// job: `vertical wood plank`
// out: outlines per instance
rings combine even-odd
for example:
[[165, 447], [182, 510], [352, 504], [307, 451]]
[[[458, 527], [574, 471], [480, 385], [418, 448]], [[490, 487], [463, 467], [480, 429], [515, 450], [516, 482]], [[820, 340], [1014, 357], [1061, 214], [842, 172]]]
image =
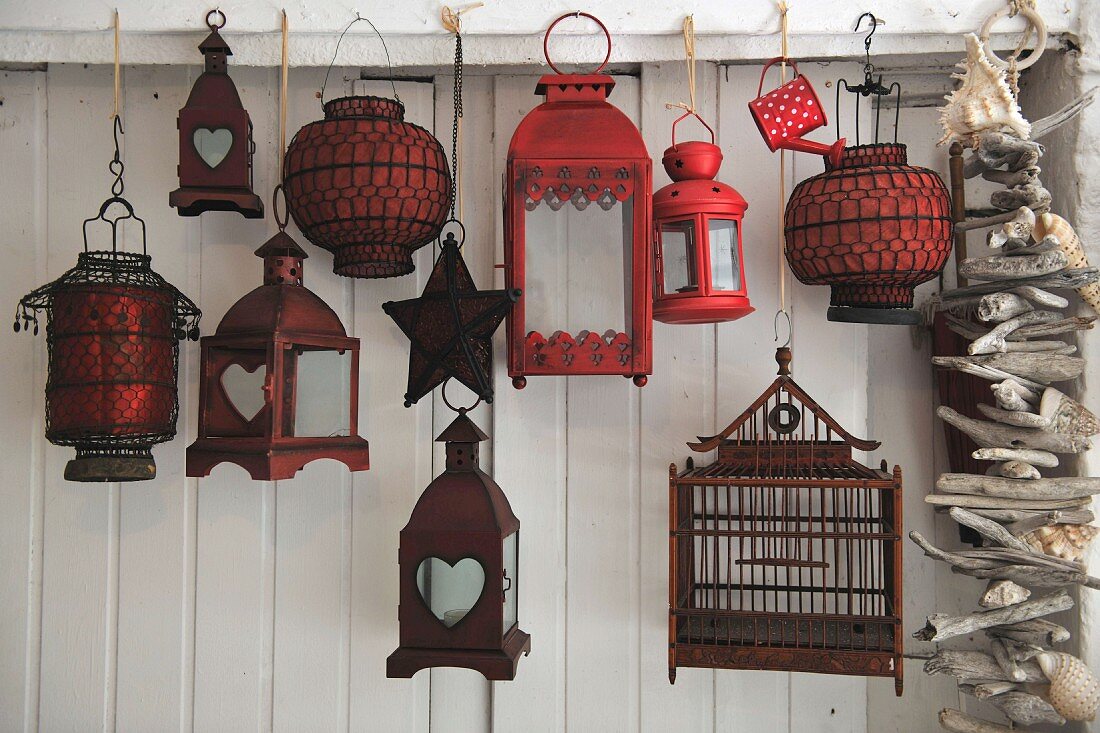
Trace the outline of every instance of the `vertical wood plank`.
[[[525, 389], [515, 391], [507, 375], [505, 328], [499, 329], [494, 342], [495, 396], [493, 413], [494, 473], [520, 522], [519, 626], [532, 635], [532, 653], [521, 661], [516, 680], [493, 685], [493, 730], [560, 731], [566, 727], [566, 407], [566, 379], [557, 377], [531, 377]], [[494, 81], [494, 184], [503, 180], [510, 137], [523, 116], [542, 100], [534, 95], [536, 76], [497, 76]], [[528, 278], [542, 281], [564, 293], [564, 272], [528, 272]], [[503, 211], [498, 194], [493, 196], [497, 204], [497, 243], [503, 242]], [[565, 298], [550, 304], [559, 320], [565, 317]], [[496, 287], [504, 287], [503, 271], [498, 271]]]
[[[638, 727], [638, 487], [639, 390], [629, 378], [597, 377], [567, 377], [567, 648], [567, 726], [578, 731]], [[592, 319], [615, 309], [609, 306], [622, 303], [623, 261], [617, 253], [622, 235], [606, 241], [591, 240], [594, 246], [580, 246], [583, 233], [572, 230], [565, 246], [569, 280], [565, 293], [572, 333], [583, 327], [600, 334], [609, 327], [621, 328], [621, 324]], [[636, 77], [618, 77], [610, 101], [638, 124], [640, 114], [640, 83]], [[597, 226], [600, 216], [619, 216], [618, 206], [609, 212], [598, 211], [590, 224]], [[599, 283], [598, 291], [584, 286]]]
[[[119, 562], [117, 727], [129, 730], [153, 730], [178, 717], [182, 676], [180, 635], [185, 605], [181, 543], [184, 538], [185, 506], [181, 498], [186, 483], [184, 457], [191, 429], [188, 384], [188, 351], [198, 349], [194, 342], [180, 343], [179, 414], [176, 439], [154, 448], [158, 476], [152, 481], [126, 485], [121, 488]], [[191, 245], [197, 238], [198, 220], [181, 218], [167, 204], [168, 186], [176, 181], [178, 139], [175, 122], [178, 110], [186, 101], [191, 76], [188, 67], [141, 67], [126, 68], [126, 107], [122, 116], [126, 129], [126, 196], [146, 223], [147, 247], [155, 270], [191, 298], [198, 297], [198, 291], [187, 291], [191, 268], [198, 265], [198, 251]], [[127, 250], [138, 252], [141, 248], [139, 227], [127, 226]]]
[[[715, 389], [714, 357], [715, 325], [673, 325], [654, 322], [654, 372], [645, 388], [640, 391], [641, 428], [639, 458], [640, 490], [639, 554], [640, 580], [639, 610], [640, 626], [639, 650], [640, 724], [641, 730], [709, 730], [714, 724], [714, 673], [706, 670], [682, 669], [674, 687], [668, 681], [668, 465], [673, 462], [682, 467], [689, 450], [684, 443], [698, 435], [715, 433], [714, 407]], [[641, 128], [654, 163], [654, 192], [670, 181], [660, 162], [664, 150], [671, 145], [671, 124], [683, 111], [665, 109], [665, 103], [679, 101], [684, 94], [685, 63], [644, 64], [641, 79]], [[717, 130], [716, 66], [698, 63], [697, 105], [700, 115]], [[679, 128], [682, 141], [706, 133], [695, 121], [685, 120]], [[736, 168], [735, 160], [725, 165], [718, 178], [725, 181]]]
[[[117, 485], [66, 482], [62, 477], [65, 463], [74, 456], [74, 450], [50, 445], [45, 449], [45, 511], [43, 527], [42, 648], [39, 726], [45, 730], [90, 730], [103, 728], [110, 707], [105, 694], [115, 682], [106, 678], [115, 651], [108, 647], [108, 606], [115, 602], [108, 583], [109, 546], [116, 538], [111, 518], [112, 492], [117, 499]], [[110, 68], [55, 64], [48, 72], [48, 224], [49, 238], [45, 279], [53, 279], [76, 264], [82, 219], [94, 213], [109, 194], [112, 178], [106, 170], [113, 153], [110, 116], [113, 110], [113, 82]], [[96, 239], [92, 246], [109, 247], [109, 232], [106, 240]]]
[[[431, 250], [426, 246], [417, 253], [415, 274], [391, 279], [357, 280], [354, 284], [354, 333], [362, 340], [359, 430], [371, 443], [371, 470], [353, 475], [353, 523], [352, 530], [350, 716], [350, 730], [368, 730], [381, 725], [391, 731], [420, 731], [428, 728], [430, 674], [420, 673], [411, 680], [385, 678], [386, 657], [398, 647], [398, 537], [422, 491], [431, 479], [432, 431], [430, 402], [425, 400], [410, 408], [402, 407], [407, 375], [408, 340], [381, 308], [383, 302], [419, 296], [431, 267]], [[429, 83], [401, 82], [396, 85], [406, 109], [405, 119], [431, 129], [434, 118], [433, 87]], [[393, 96], [387, 82], [357, 82], [354, 93]], [[331, 257], [322, 253], [319, 257], [331, 266]]]
[[[8, 455], [0, 465], [0, 605], [5, 611], [4, 623], [0, 624], [0, 730], [34, 730], [37, 723], [41, 596], [41, 540], [43, 508], [43, 434], [41, 365], [45, 362], [44, 334], [39, 336], [0, 328], [0, 346], [6, 358], [6, 377], [0, 385], [0, 410], [6, 419], [0, 423], [0, 441]], [[0, 272], [0, 287], [7, 295], [7, 307], [14, 308], [14, 301], [44, 277], [46, 267], [46, 74], [40, 71], [28, 72], [5, 71], [0, 76], [3, 104], [0, 108], [0, 158], [5, 168], [21, 174], [0, 178], [0, 195], [6, 203], [0, 210], [0, 227], [12, 234], [0, 243], [0, 253], [7, 264]]]

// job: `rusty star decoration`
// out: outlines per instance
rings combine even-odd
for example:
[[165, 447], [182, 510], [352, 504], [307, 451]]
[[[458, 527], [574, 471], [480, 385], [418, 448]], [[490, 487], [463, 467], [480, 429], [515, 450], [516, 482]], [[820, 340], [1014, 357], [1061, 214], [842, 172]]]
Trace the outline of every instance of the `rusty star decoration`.
[[423, 293], [417, 298], [383, 304], [383, 309], [411, 341], [407, 390], [404, 405], [409, 407], [448, 379], [453, 378], [465, 385], [484, 401], [492, 402], [492, 336], [521, 294], [519, 289], [483, 291], [478, 290], [461, 255], [460, 246], [452, 233], [448, 233]]

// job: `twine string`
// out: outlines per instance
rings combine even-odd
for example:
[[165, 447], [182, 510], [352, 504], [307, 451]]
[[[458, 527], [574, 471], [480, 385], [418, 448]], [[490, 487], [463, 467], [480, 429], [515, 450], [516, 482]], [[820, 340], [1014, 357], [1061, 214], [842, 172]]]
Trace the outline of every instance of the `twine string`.
[[[779, 308], [776, 314], [776, 323], [781, 313], [785, 317], [788, 325], [788, 345], [793, 335], [793, 328], [789, 312], [787, 310], [786, 294], [785, 239], [783, 213], [786, 201], [786, 150], [780, 147], [779, 156], [779, 165], [780, 169], [778, 193], [778, 260], [777, 264], [778, 272]], [[778, 5], [781, 27], [781, 56], [783, 60], [780, 64], [781, 86], [786, 83], [787, 69], [786, 60], [789, 56], [789, 34], [788, 15], [789, 7], [786, 0], [779, 0]], [[778, 331], [774, 339], [778, 342]]]
[[676, 108], [682, 109], [691, 114], [696, 114], [697, 110], [696, 87], [696, 59], [694, 26], [693, 15], [687, 15], [683, 22], [683, 36], [687, 66], [689, 102], [666, 103], [665, 107], [670, 110]]
[[280, 98], [279, 121], [279, 156], [284, 155], [286, 150], [286, 124], [288, 77], [288, 19], [285, 9], [282, 9], [281, 34], [282, 38], [281, 55]]

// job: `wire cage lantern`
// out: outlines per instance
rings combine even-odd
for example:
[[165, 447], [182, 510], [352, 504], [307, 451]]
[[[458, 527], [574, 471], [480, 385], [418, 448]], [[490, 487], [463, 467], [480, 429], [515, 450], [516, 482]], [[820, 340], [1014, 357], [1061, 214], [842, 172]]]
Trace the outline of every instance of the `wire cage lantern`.
[[717, 435], [688, 444], [696, 452], [718, 451], [715, 463], [696, 467], [690, 457], [683, 472], [670, 465], [670, 551], [669, 678], [674, 683], [678, 667], [775, 670], [894, 677], [896, 694], [902, 693], [902, 477], [900, 467], [872, 469], [854, 460], [852, 450], [873, 451], [880, 443], [856, 438], [837, 423], [789, 376], [790, 349], [778, 350], [779, 376], [735, 421]]
[[[122, 194], [122, 168], [117, 145], [122, 123], [115, 117], [114, 194], [103, 202], [97, 215], [83, 222], [84, 250], [78, 256], [77, 265], [52, 282], [34, 290], [19, 300], [14, 329], [39, 332], [38, 313], [45, 313], [48, 354], [48, 374], [46, 388], [46, 437], [52, 444], [76, 448], [76, 457], [67, 463], [64, 475], [67, 480], [93, 482], [147, 480], [157, 475], [151, 446], [174, 438], [178, 413], [177, 384], [179, 341], [198, 338], [199, 307], [153, 270], [146, 249], [146, 225]], [[120, 224], [138, 225], [141, 233], [141, 253], [119, 251]], [[89, 224], [108, 225], [112, 240], [110, 250], [89, 250]]]
[[[913, 311], [914, 287], [939, 275], [952, 249], [953, 226], [950, 198], [945, 184], [933, 170], [908, 164], [906, 145], [897, 143], [897, 129], [901, 103], [901, 88], [897, 81], [885, 87], [870, 60], [870, 43], [877, 20], [868, 12], [873, 29], [864, 41], [867, 52], [863, 83], [852, 85], [842, 78], [837, 83], [836, 101], [838, 117], [842, 90], [855, 95], [856, 144], [844, 148], [838, 162], [826, 159], [824, 172], [798, 183], [787, 204], [784, 218], [785, 256], [793, 273], [802, 283], [831, 285], [831, 305], [827, 317], [833, 321], [909, 325], [921, 322], [920, 313]], [[859, 99], [871, 97], [876, 103], [874, 143], [860, 144]], [[879, 142], [879, 122], [883, 104], [892, 95], [896, 100], [893, 143]]]

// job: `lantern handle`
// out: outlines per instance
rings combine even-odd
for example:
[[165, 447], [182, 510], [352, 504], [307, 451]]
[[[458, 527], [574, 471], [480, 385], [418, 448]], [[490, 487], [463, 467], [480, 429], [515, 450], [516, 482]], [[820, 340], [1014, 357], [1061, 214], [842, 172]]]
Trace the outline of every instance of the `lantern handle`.
[[689, 110], [674, 121], [672, 127], [672, 146], [674, 149], [677, 145], [676, 140], [676, 127], [679, 122], [690, 116], [694, 116], [708, 131], [711, 137], [711, 144], [714, 144], [716, 139], [714, 130], [711, 127], [696, 111]]
[[284, 231], [289, 221], [289, 211], [285, 210], [280, 218], [278, 203], [278, 194], [282, 191], [284, 204], [286, 201], [285, 189], [281, 183], [274, 188], [272, 195], [272, 213], [280, 232]]
[[479, 395], [475, 403], [468, 407], [455, 407], [448, 399], [446, 393], [446, 388], [452, 378], [448, 377], [443, 383], [441, 390], [441, 395], [445, 405], [453, 411], [463, 415], [475, 409], [483, 401]]
[[[216, 7], [216, 8], [208, 12], [206, 16], [205, 21], [211, 31], [218, 31], [226, 25], [227, 18], [223, 11]], [[221, 21], [220, 24], [211, 21], [211, 16], [220, 16]]]
[[779, 56], [771, 59], [766, 63], [762, 70], [757, 92], [756, 97], [760, 97], [762, 93], [763, 83], [767, 70], [773, 65], [780, 62], [788, 64], [792, 67], [795, 73], [795, 78], [801, 76], [796, 64], [793, 60], [785, 56]]
[[[445, 221], [440, 230], [440, 234], [442, 235], [444, 230], [450, 225], [453, 224], [457, 225], [460, 231], [461, 238], [458, 242], [458, 247], [461, 249], [464, 244], [466, 236], [466, 231], [464, 225], [456, 218], [452, 217]], [[440, 241], [439, 245], [442, 250], [442, 244]], [[437, 236], [437, 242], [440, 240]], [[452, 234], [449, 231], [448, 234]]]
[[[132, 219], [141, 224], [142, 254], [147, 255], [145, 222], [141, 217], [137, 216], [131, 204], [125, 199], [120, 196], [112, 196], [103, 202], [97, 215], [84, 220], [82, 227], [83, 236], [84, 252], [88, 253], [89, 249], [88, 240], [88, 224], [97, 221], [103, 221], [111, 227], [112, 235], [112, 252], [117, 252], [118, 248], [117, 233], [118, 223], [123, 220]], [[113, 204], [119, 204], [126, 210], [126, 214], [111, 218], [105, 215]]]
[[543, 46], [544, 56], [551, 69], [559, 75], [566, 75], [554, 64], [549, 55], [548, 43], [551, 32], [563, 19], [582, 17], [587, 18], [595, 22], [604, 33], [607, 44], [607, 50], [602, 63], [590, 74], [599, 74], [606, 66], [610, 58], [612, 47], [612, 40], [609, 31], [603, 22], [593, 15], [585, 12], [577, 11], [562, 15], [553, 21], [546, 31], [544, 37]]
[[380, 40], [385, 54], [389, 71], [389, 81], [393, 90], [395, 100], [400, 104], [401, 101], [397, 92], [394, 79], [393, 64], [384, 38], [370, 19], [362, 16], [356, 11], [356, 16], [342, 31], [338, 39], [332, 60], [328, 66], [321, 88], [319, 96], [323, 108], [325, 102], [324, 95], [331, 70], [336, 60], [340, 46], [345, 35], [356, 22], [363, 21], [367, 22]]

